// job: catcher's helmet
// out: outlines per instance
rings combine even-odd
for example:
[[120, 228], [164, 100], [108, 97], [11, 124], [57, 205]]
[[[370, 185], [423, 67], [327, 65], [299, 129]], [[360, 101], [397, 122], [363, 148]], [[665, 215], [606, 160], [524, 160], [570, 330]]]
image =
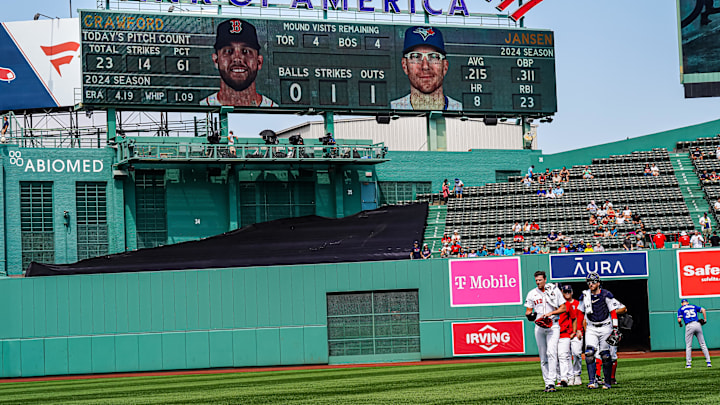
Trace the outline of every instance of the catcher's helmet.
[[589, 272], [586, 278], [586, 282], [595, 282], [599, 283], [600, 282], [600, 278], [598, 273], [593, 272]]

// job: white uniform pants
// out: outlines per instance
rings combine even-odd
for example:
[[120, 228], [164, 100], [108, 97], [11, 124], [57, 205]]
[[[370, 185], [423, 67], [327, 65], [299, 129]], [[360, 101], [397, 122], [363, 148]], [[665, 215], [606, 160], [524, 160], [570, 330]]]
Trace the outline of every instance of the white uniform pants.
[[535, 337], [537, 343], [543, 377], [546, 386], [556, 384], [557, 377], [558, 357], [558, 346], [560, 331], [559, 323], [554, 322], [552, 328], [542, 328], [535, 325]]
[[610, 345], [606, 341], [612, 332], [612, 325], [610, 321], [606, 321], [604, 326], [595, 326], [593, 322], [588, 322], [585, 338], [586, 347], [592, 346], [595, 350], [597, 358], [601, 352], [610, 350]]
[[572, 377], [581, 375], [582, 365], [582, 340], [577, 338], [560, 338], [558, 346], [559, 366], [559, 379], [570, 383]]

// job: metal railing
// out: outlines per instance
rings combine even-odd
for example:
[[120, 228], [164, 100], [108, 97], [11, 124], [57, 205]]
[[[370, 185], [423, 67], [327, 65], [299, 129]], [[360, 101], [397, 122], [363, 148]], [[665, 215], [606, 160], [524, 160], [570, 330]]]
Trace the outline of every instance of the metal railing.
[[289, 161], [319, 161], [334, 160], [375, 163], [387, 160], [385, 156], [387, 149], [383, 143], [374, 144], [332, 145], [305, 145], [301, 146], [287, 145], [267, 145], [263, 143], [230, 145], [193, 142], [163, 143], [152, 143], [144, 142], [138, 143], [133, 139], [126, 139], [119, 142], [117, 150], [119, 164], [123, 164], [133, 161], [155, 161], [159, 160], [168, 161], [252, 161], [263, 162], [272, 161], [276, 162]]

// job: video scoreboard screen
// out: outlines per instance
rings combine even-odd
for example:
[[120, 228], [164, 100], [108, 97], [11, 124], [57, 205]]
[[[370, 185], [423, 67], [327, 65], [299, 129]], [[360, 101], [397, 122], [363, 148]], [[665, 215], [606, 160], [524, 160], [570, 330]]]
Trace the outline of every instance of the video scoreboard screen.
[[542, 30], [388, 25], [384, 24], [317, 21], [287, 21], [231, 17], [136, 13], [91, 10], [81, 12], [83, 104], [92, 107], [162, 108], [168, 110], [191, 110], [216, 109], [222, 105], [235, 107], [235, 111], [275, 109], [287, 111], [329, 110], [347, 113], [366, 113], [443, 110], [470, 115], [519, 115], [540, 116], [555, 113], [557, 109], [554, 55], [554, 36], [552, 31]]

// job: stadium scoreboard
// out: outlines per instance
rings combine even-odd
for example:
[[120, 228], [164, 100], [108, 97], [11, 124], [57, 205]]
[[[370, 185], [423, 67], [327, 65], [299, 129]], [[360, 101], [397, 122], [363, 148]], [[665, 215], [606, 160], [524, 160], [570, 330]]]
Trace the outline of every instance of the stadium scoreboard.
[[[235, 104], [235, 111], [277, 109], [286, 111], [329, 110], [348, 113], [375, 113], [412, 110], [412, 106], [391, 108], [391, 102], [410, 94], [410, 80], [402, 66], [404, 37], [409, 26], [369, 23], [354, 23], [322, 21], [285, 21], [265, 19], [241, 18], [254, 27], [262, 59], [256, 66], [255, 89], [267, 102], [251, 106]], [[81, 12], [82, 78], [82, 99], [85, 106], [101, 108], [113, 107], [142, 108], [152, 107], [179, 111], [188, 110], [217, 109], [220, 104], [216, 96], [221, 86], [221, 68], [214, 56], [218, 25], [229, 20], [238, 21], [239, 17], [157, 14], [91, 10]], [[543, 30], [454, 27], [427, 27], [442, 32], [449, 70], [441, 80], [443, 95], [462, 104], [455, 112], [470, 115], [515, 115], [542, 116], [557, 112], [553, 32]]]

